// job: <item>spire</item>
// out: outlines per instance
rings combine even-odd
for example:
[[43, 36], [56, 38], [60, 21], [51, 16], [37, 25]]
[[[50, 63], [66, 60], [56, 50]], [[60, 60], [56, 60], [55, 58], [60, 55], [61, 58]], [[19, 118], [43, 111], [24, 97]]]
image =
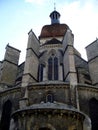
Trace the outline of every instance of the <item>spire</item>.
[[51, 20], [51, 24], [60, 23], [59, 19], [60, 17], [60, 13], [56, 11], [56, 4], [54, 2], [54, 10], [50, 15]]

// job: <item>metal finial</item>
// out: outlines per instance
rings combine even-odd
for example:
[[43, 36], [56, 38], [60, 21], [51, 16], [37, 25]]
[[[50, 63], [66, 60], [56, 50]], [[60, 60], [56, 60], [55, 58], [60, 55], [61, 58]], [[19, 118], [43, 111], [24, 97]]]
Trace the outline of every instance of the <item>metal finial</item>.
[[54, 3], [54, 10], [56, 10], [56, 3]]

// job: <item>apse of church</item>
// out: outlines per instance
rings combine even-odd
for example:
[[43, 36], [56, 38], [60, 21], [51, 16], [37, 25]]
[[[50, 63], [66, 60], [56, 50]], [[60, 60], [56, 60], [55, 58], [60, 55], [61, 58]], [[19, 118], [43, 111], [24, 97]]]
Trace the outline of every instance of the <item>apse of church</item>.
[[40, 36], [37, 38], [31, 28], [28, 34], [28, 42], [26, 52], [26, 57], [24, 62], [19, 65], [18, 63], [20, 54], [20, 50], [17, 49], [8, 45], [6, 47], [6, 51], [5, 55], [4, 60], [0, 62], [0, 130], [98, 130], [97, 126], [98, 122], [98, 85], [97, 81], [98, 75], [98, 52], [97, 54], [98, 46], [98, 41], [97, 39], [85, 48], [87, 52], [88, 61], [84, 60], [81, 55], [78, 51], [74, 46], [74, 35], [68, 25], [60, 23], [60, 14], [58, 11], [54, 10], [50, 15], [51, 24], [43, 26], [41, 30]]

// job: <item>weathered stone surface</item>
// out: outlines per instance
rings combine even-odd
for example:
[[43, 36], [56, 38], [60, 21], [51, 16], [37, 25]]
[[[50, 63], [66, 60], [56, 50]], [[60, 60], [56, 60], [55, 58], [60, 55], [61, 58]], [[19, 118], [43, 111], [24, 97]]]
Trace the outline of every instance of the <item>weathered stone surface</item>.
[[41, 37], [38, 40], [32, 30], [27, 34], [29, 35], [25, 62], [20, 65], [18, 63], [20, 51], [8, 45], [7, 44], [4, 60], [0, 64], [0, 130], [45, 130], [92, 130], [98, 130], [98, 80], [98, 40], [95, 41], [86, 48], [87, 51], [88, 61], [86, 61], [82, 58], [80, 53], [74, 48], [74, 36], [68, 25], [64, 34], [58, 36], [57, 34], [62, 34], [59, 32], [54, 35], [56, 29], [61, 27], [59, 22], [59, 24], [53, 25], [52, 26], [54, 30], [50, 30], [53, 31], [53, 37], [50, 32], [50, 37]]

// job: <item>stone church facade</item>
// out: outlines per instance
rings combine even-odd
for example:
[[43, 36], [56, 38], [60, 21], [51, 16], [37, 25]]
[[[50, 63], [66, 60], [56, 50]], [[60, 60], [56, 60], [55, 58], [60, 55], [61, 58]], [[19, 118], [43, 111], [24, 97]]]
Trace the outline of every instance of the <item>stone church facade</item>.
[[82, 58], [80, 53], [75, 49], [74, 44], [74, 36], [71, 30], [68, 25], [60, 23], [60, 13], [55, 10], [50, 14], [51, 24], [43, 26], [40, 35], [38, 39], [32, 30], [28, 34], [28, 42], [26, 56], [25, 60], [22, 64], [18, 64], [20, 54], [20, 50], [16, 49], [9, 45], [6, 46], [6, 50], [4, 60], [0, 62], [0, 130], [98, 130], [98, 50], [98, 41], [97, 39], [86, 47], [88, 61], [86, 61]]

